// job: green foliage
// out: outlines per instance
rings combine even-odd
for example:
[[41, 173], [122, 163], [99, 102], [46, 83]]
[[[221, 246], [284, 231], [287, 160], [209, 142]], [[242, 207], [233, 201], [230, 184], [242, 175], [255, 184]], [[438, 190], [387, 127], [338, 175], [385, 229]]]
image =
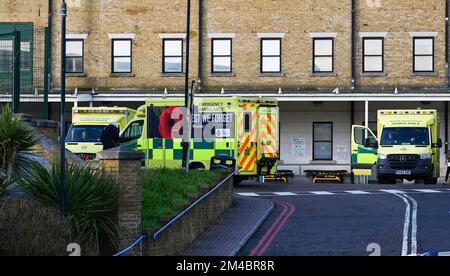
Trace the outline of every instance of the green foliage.
[[7, 199], [5, 198], [0, 200], [0, 256], [67, 256], [66, 247], [71, 242], [70, 228], [67, 222], [62, 221], [57, 209], [48, 207], [35, 200], [27, 199]]
[[5, 194], [10, 190], [12, 185], [12, 181], [8, 180], [6, 177], [6, 173], [4, 169], [0, 168], [0, 197]]
[[205, 185], [211, 186], [221, 179], [223, 173], [211, 171], [190, 171], [187, 175], [183, 170], [175, 169], [151, 169], [145, 172], [143, 183], [142, 218], [144, 227], [158, 227], [162, 225], [159, 220], [160, 216], [171, 216], [176, 215], [175, 205], [185, 205], [191, 203], [188, 195], [191, 193], [198, 193], [200, 190], [200, 186]]
[[23, 121], [20, 117], [13, 114], [10, 106], [9, 105], [5, 107], [0, 115], [0, 167], [3, 171], [5, 175], [5, 179], [9, 180], [18, 175], [22, 175], [28, 173], [28, 168], [32, 160], [33, 155], [30, 151], [32, 147], [36, 145], [38, 142], [33, 129], [27, 122]]
[[[113, 245], [117, 244], [118, 229], [115, 217], [118, 203], [118, 194], [112, 181], [104, 177], [100, 171], [94, 171], [89, 167], [80, 167], [73, 165], [66, 167], [65, 176], [65, 216], [71, 225], [73, 233], [82, 241], [82, 245], [99, 250], [104, 238]], [[21, 178], [19, 185], [20, 190], [26, 194], [35, 198], [49, 206], [58, 207], [60, 203], [60, 177], [61, 173], [60, 166], [55, 164], [49, 169], [36, 162], [33, 161], [29, 174], [26, 178]]]
[[13, 182], [9, 180], [4, 179], [0, 179], [0, 197], [4, 195], [9, 192], [12, 188], [12, 186]]

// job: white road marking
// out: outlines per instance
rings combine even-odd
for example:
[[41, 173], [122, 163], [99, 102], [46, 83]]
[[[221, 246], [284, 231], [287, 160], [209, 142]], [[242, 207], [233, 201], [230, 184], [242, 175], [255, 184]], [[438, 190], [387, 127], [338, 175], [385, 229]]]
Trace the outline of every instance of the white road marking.
[[315, 195], [334, 195], [334, 193], [323, 191], [316, 191], [314, 192], [308, 192]]
[[239, 193], [237, 194], [241, 196], [252, 197], [260, 197], [260, 195], [256, 193]]
[[402, 256], [408, 256], [408, 246], [409, 230], [411, 211], [411, 206], [408, 200], [399, 193], [392, 193], [393, 195], [398, 197], [402, 199], [406, 205], [405, 219], [404, 226], [403, 235], [402, 252]]
[[343, 192], [355, 195], [367, 195], [372, 193], [369, 192], [357, 190], [353, 190], [355, 191], [345, 191]]
[[405, 194], [404, 196], [410, 200], [413, 204], [413, 209], [411, 221], [412, 228], [411, 239], [411, 254], [416, 255], [417, 253], [417, 241], [418, 225], [417, 221], [418, 211], [418, 205], [417, 201], [413, 198]]
[[259, 193], [253, 192], [249, 192], [237, 193], [237, 195], [249, 197], [288, 196], [303, 196], [314, 195], [318, 196], [333, 195], [379, 195], [384, 193], [398, 195], [403, 195], [411, 193], [425, 193], [432, 194], [443, 193], [447, 193], [450, 189], [407, 189], [403, 190], [389, 189], [383, 189], [381, 190], [371, 190], [367, 191], [361, 190], [334, 191], [331, 192], [327, 191], [304, 191], [282, 192], [263, 192]]
[[441, 193], [443, 192], [435, 190], [429, 189], [414, 189], [414, 191], [415, 191], [423, 193]]
[[289, 192], [276, 192], [273, 194], [277, 195], [282, 196], [296, 196], [297, 194]]
[[394, 194], [405, 194], [405, 192], [400, 190], [379, 190], [382, 192]]

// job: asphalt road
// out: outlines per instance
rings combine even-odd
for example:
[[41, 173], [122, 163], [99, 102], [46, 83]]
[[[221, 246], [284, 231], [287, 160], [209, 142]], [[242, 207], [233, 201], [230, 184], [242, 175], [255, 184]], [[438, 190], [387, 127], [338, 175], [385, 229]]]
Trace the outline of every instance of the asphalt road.
[[246, 256], [368, 256], [372, 254], [386, 256], [395, 256], [421, 254], [431, 251], [441, 252], [450, 250], [450, 186], [398, 185], [348, 185], [326, 184], [317, 185], [305, 184], [255, 184], [249, 182], [238, 188], [237, 193], [245, 196], [260, 197], [275, 202], [276, 209], [238, 255]]

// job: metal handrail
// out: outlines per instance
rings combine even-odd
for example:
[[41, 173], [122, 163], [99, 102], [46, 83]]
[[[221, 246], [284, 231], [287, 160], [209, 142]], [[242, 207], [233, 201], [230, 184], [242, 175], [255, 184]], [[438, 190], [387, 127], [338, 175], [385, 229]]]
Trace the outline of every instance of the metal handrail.
[[121, 251], [120, 252], [113, 255], [113, 257], [118, 257], [123, 255], [132, 249], [141, 242], [147, 239], [148, 238], [147, 234], [143, 234], [142, 236], [125, 249]]

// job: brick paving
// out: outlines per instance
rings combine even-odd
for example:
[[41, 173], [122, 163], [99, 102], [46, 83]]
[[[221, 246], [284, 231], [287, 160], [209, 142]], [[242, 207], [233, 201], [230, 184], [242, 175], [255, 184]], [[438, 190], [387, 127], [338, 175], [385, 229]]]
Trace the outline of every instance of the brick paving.
[[264, 199], [235, 196], [234, 200], [235, 204], [224, 214], [216, 224], [209, 229], [198, 239], [192, 243], [185, 253], [188, 256], [235, 256], [245, 245], [274, 209], [273, 203]]

